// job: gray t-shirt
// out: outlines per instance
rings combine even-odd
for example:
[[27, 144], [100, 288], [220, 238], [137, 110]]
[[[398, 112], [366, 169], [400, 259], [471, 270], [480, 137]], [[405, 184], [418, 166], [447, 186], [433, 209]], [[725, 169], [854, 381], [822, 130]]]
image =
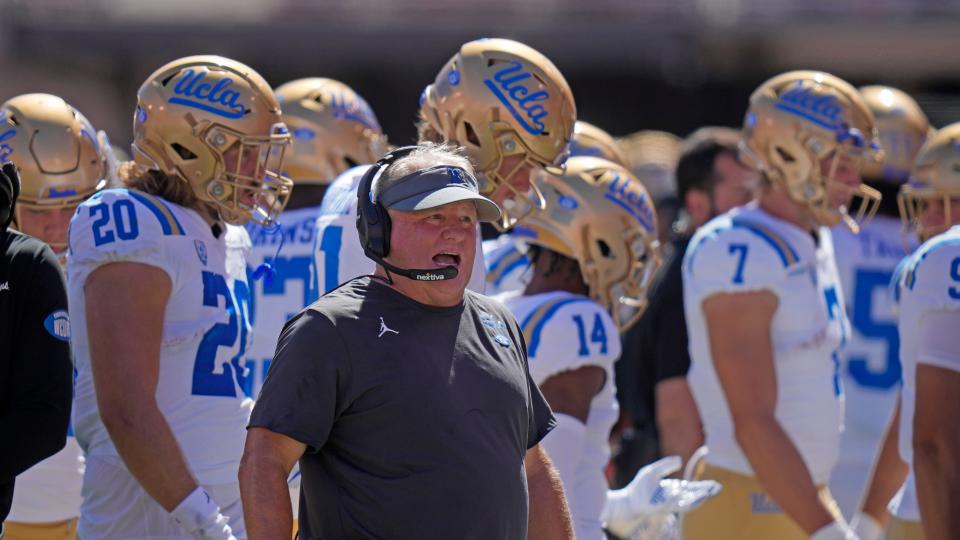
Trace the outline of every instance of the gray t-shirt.
[[289, 436], [308, 446], [301, 460], [300, 539], [378, 538], [401, 539], [526, 539], [528, 507], [524, 457], [556, 424], [550, 409], [528, 372], [526, 348], [518, 323], [501, 303], [467, 290], [463, 303], [447, 309], [423, 305], [397, 292], [375, 278], [360, 277], [327, 294], [288, 322], [279, 339], [277, 350], [249, 424]]

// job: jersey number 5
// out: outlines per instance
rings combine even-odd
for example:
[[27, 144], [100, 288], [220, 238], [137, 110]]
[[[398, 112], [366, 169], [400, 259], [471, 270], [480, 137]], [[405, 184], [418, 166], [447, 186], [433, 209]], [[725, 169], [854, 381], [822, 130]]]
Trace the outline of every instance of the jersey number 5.
[[[204, 334], [197, 351], [193, 373], [192, 394], [204, 396], [219, 396], [236, 397], [238, 384], [241, 389], [245, 384], [245, 370], [239, 363], [245, 352], [247, 340], [247, 322], [250, 295], [246, 283], [239, 281], [234, 282], [235, 298], [222, 275], [204, 271], [202, 275], [203, 281], [203, 306], [218, 307], [220, 296], [224, 299], [229, 318], [227, 323], [217, 323]], [[217, 358], [217, 351], [219, 347], [233, 348], [240, 338], [238, 353], [232, 357], [229, 363], [223, 363], [218, 373]]]

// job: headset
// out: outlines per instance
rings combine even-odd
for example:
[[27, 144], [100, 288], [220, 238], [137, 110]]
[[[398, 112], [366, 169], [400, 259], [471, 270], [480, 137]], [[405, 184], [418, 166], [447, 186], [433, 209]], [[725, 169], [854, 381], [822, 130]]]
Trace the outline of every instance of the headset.
[[422, 281], [439, 281], [451, 279], [458, 275], [457, 267], [452, 266], [436, 269], [405, 269], [394, 266], [383, 259], [390, 254], [391, 221], [387, 209], [373, 198], [373, 187], [380, 177], [392, 163], [408, 155], [421, 147], [415, 146], [405, 146], [393, 150], [384, 155], [366, 171], [359, 184], [357, 192], [358, 201], [357, 210], [357, 228], [361, 245], [365, 255], [389, 271], [413, 280]]
[[15, 205], [20, 191], [20, 181], [18, 171], [15, 165], [11, 162], [7, 162], [2, 164], [2, 172], [0, 172], [0, 232], [5, 231], [13, 218]]

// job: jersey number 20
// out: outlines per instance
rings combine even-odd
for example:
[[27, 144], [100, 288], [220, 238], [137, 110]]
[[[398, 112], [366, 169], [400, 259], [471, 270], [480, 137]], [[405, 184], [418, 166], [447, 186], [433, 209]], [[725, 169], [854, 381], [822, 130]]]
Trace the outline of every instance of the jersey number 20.
[[[202, 273], [203, 283], [203, 306], [219, 307], [219, 297], [223, 297], [229, 318], [228, 323], [217, 323], [205, 333], [198, 348], [194, 367], [192, 389], [192, 395], [236, 397], [238, 385], [243, 389], [245, 382], [245, 371], [240, 364], [246, 348], [248, 328], [247, 323], [250, 293], [246, 283], [239, 281], [234, 281], [235, 301], [223, 275], [206, 271]], [[217, 373], [217, 351], [219, 347], [234, 347], [239, 337], [240, 342], [238, 353], [231, 358], [229, 363], [222, 364], [222, 371]]]

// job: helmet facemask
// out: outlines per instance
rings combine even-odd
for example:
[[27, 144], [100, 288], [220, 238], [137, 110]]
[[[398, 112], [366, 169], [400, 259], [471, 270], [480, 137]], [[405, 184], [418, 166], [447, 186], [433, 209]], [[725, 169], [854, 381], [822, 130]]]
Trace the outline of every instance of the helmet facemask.
[[[592, 298], [605, 306], [621, 332], [626, 331], [640, 318], [648, 304], [647, 293], [661, 264], [659, 253], [659, 242], [652, 237], [636, 232], [632, 233], [626, 228], [620, 234], [624, 237], [620, 242], [629, 247], [629, 256], [623, 261], [616, 260], [615, 255], [604, 240], [588, 232], [586, 242], [589, 247], [586, 258], [581, 264]], [[601, 275], [607, 276], [601, 280]]]
[[285, 206], [292, 190], [292, 181], [281, 173], [285, 152], [291, 138], [283, 124], [276, 124], [267, 137], [245, 135], [223, 126], [215, 125], [208, 129], [204, 139], [217, 157], [220, 173], [206, 183], [206, 192], [202, 198], [216, 205], [223, 220], [232, 224], [241, 225], [249, 221], [268, 227], [272, 226]]
[[[843, 161], [853, 162], [849, 165], [858, 170], [863, 159], [875, 159], [879, 150], [874, 144], [868, 144], [859, 130], [853, 128], [837, 131], [833, 141], [824, 141], [820, 135], [800, 128], [795, 138], [772, 142], [767, 152], [764, 171], [770, 180], [783, 187], [791, 198], [809, 209], [818, 223], [830, 228], [842, 223], [855, 234], [873, 217], [879, 207], [881, 195], [877, 190], [860, 182], [855, 186], [851, 186], [837, 179], [838, 168]], [[821, 165], [826, 159], [831, 161], [825, 174]], [[751, 150], [742, 144], [739, 150], [749, 156]]]
[[[898, 195], [898, 204], [905, 234], [915, 231], [918, 238], [922, 242], [949, 229], [954, 223], [952, 209], [953, 204], [960, 201], [960, 190], [948, 193], [943, 192], [927, 185], [914, 185], [913, 179], [910, 184], [905, 184]], [[923, 225], [922, 217], [928, 205], [937, 205], [942, 205], [943, 219], [941, 223], [933, 225]]]

